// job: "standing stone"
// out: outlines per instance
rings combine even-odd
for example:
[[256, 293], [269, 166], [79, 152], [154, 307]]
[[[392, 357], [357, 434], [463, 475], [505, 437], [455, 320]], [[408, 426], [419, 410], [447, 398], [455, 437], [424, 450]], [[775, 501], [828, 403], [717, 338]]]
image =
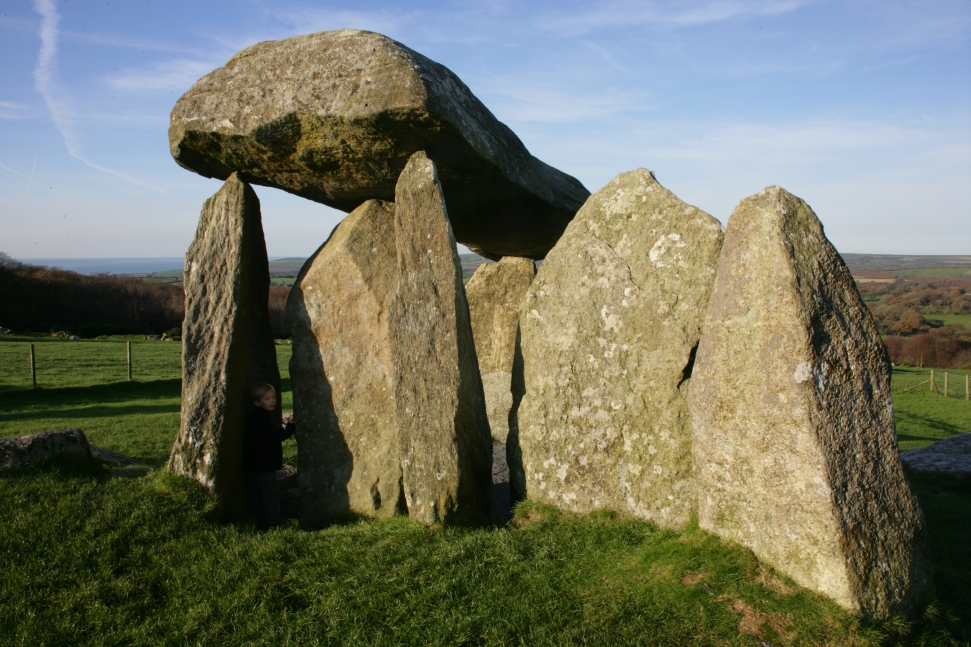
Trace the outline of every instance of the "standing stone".
[[393, 203], [371, 200], [361, 205], [341, 222], [324, 245], [305, 263], [288, 297], [287, 311], [293, 338], [293, 353], [290, 361], [298, 444], [301, 521], [314, 528], [350, 512], [376, 517], [392, 516], [403, 504], [398, 441], [395, 423], [391, 355], [389, 345], [389, 307], [398, 285]]
[[[223, 518], [240, 519], [247, 516], [248, 508], [242, 469], [242, 453], [245, 424], [253, 405], [249, 389], [255, 381], [269, 382], [280, 394], [280, 380], [268, 310], [269, 272], [258, 198], [252, 188], [233, 173], [218, 192], [204, 203], [195, 238], [187, 251], [183, 279], [186, 301], [183, 329], [181, 426], [168, 463], [172, 472], [195, 479], [218, 495]], [[275, 414], [279, 422], [281, 414], [279, 405]]]
[[497, 263], [487, 263], [479, 266], [466, 287], [476, 352], [485, 395], [487, 413], [493, 441], [505, 445], [509, 431], [510, 413], [514, 408], [512, 388], [512, 375], [517, 349], [516, 343], [518, 331], [521, 303], [535, 275], [535, 263], [530, 259], [518, 257], [504, 257]]
[[931, 593], [930, 566], [922, 511], [905, 478], [896, 447], [890, 388], [891, 365], [881, 338], [845, 264], [824, 235], [822, 225], [806, 203], [776, 186], [742, 201], [731, 216], [691, 386], [690, 407], [694, 431], [692, 450], [697, 482], [700, 527], [751, 548], [756, 555], [797, 582], [871, 618], [911, 609]]
[[521, 328], [526, 392], [518, 413], [522, 464], [528, 497], [580, 513], [607, 507], [666, 526], [677, 529], [688, 522], [693, 508], [690, 454], [691, 431], [686, 402], [687, 387], [723, 238], [722, 228], [715, 218], [683, 202], [659, 184], [650, 171], [639, 169], [619, 175], [587, 201], [539, 270], [522, 306]]
[[399, 287], [390, 310], [391, 321], [390, 340], [394, 370], [395, 410], [405, 493], [409, 515], [427, 524], [439, 522], [477, 524], [488, 523], [498, 518], [491, 481], [492, 445], [459, 260], [435, 166], [421, 150], [412, 156], [397, 182], [395, 226]]
[[544, 257], [589, 194], [579, 181], [533, 157], [510, 128], [500, 122], [452, 71], [397, 42], [374, 32], [345, 29], [258, 43], [237, 53], [226, 65], [201, 78], [176, 104], [171, 115], [169, 137], [171, 154], [179, 165], [208, 177], [226, 178], [232, 171], [243, 171], [256, 184], [275, 187], [348, 212], [368, 199], [393, 200], [397, 178], [413, 153], [423, 150], [436, 162], [456, 238], [473, 250], [494, 259], [506, 255]]

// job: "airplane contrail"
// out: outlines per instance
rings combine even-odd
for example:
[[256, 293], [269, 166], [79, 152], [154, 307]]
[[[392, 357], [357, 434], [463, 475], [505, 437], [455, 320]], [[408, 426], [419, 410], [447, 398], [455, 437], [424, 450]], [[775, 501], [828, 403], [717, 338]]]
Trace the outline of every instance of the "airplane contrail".
[[56, 73], [57, 53], [59, 42], [58, 24], [61, 16], [51, 0], [34, 0], [34, 9], [42, 18], [39, 32], [40, 48], [34, 72], [35, 86], [43, 98], [48, 109], [55, 127], [62, 136], [68, 153], [73, 157], [90, 167], [116, 176], [127, 181], [162, 192], [164, 190], [110, 168], [95, 163], [87, 159], [82, 153], [78, 143], [72, 119], [73, 108], [69, 97], [59, 86]]
[[23, 175], [22, 174], [7, 166], [2, 163], [0, 163], [0, 168], [1, 168], [13, 174], [23, 177]]

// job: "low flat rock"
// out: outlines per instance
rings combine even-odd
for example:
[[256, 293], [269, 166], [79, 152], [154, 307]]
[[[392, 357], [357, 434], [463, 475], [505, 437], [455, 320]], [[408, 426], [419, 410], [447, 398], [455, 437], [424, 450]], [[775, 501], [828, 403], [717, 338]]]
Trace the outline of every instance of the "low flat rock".
[[390, 344], [393, 367], [395, 413], [402, 470], [404, 494], [410, 516], [427, 524], [439, 523], [486, 524], [499, 520], [492, 485], [492, 444], [462, 278], [461, 266], [434, 163], [421, 151], [412, 156], [397, 182], [395, 206], [395, 229], [399, 286], [390, 308]]
[[505, 445], [509, 430], [510, 412], [519, 405], [520, 393], [515, 403], [512, 388], [513, 367], [522, 363], [517, 361], [520, 307], [536, 272], [533, 259], [517, 257], [504, 257], [497, 263], [483, 263], [473, 275], [466, 288], [477, 358], [485, 395], [487, 412], [493, 441]]
[[686, 398], [695, 347], [698, 343], [723, 238], [722, 227], [712, 216], [682, 201], [658, 183], [650, 171], [639, 169], [621, 174], [589, 198], [538, 271], [522, 306], [521, 329], [526, 394], [517, 413], [521, 468], [510, 440], [509, 455], [511, 472], [523, 471], [527, 497], [581, 513], [604, 507], [652, 521], [664, 527], [681, 528], [689, 521], [694, 506], [690, 455], [691, 431]]
[[[269, 382], [280, 394], [280, 379], [268, 309], [269, 271], [258, 198], [252, 188], [233, 173], [218, 192], [206, 201], [201, 213], [196, 235], [186, 255], [183, 283], [186, 297], [182, 354], [182, 404], [180, 429], [167, 465], [172, 472], [192, 478], [218, 495], [221, 515], [227, 519], [245, 519], [248, 509], [242, 469], [243, 439], [247, 418], [254, 405], [249, 392], [254, 382]], [[279, 405], [275, 413], [282, 420]]]
[[690, 387], [690, 409], [693, 431], [692, 447], [700, 527], [750, 548], [756, 555], [806, 588], [825, 594], [844, 607], [874, 619], [912, 610], [933, 595], [927, 539], [922, 511], [906, 479], [896, 446], [890, 387], [891, 364], [876, 327], [845, 264], [825, 236], [820, 222], [806, 203], [777, 186], [741, 201], [731, 216]]
[[350, 512], [379, 518], [395, 514], [402, 499], [401, 470], [394, 407], [391, 353], [389, 343], [389, 307], [399, 285], [395, 240], [395, 204], [371, 199], [353, 211], [335, 229], [327, 242], [305, 263], [288, 297], [287, 312], [293, 340], [290, 364], [298, 445], [301, 523], [314, 528]]
[[960, 433], [949, 438], [931, 444], [927, 446], [901, 452], [900, 457], [907, 466], [917, 471], [936, 472], [943, 472], [955, 475], [966, 475], [971, 474], [971, 433]]
[[511, 130], [496, 119], [455, 74], [443, 66], [380, 34], [354, 30], [339, 30], [258, 43], [237, 53], [227, 64], [202, 78], [178, 101], [171, 115], [169, 137], [171, 153], [179, 165], [207, 177], [225, 178], [238, 170], [254, 183], [275, 187], [347, 212], [369, 199], [393, 200], [398, 177], [412, 154], [423, 149], [436, 162], [456, 239], [490, 259], [508, 255], [543, 258], [589, 194], [580, 182], [534, 158]]
[[28, 464], [58, 460], [85, 461], [92, 458], [92, 452], [85, 435], [80, 428], [64, 428], [44, 431], [20, 436], [0, 438], [0, 470]]

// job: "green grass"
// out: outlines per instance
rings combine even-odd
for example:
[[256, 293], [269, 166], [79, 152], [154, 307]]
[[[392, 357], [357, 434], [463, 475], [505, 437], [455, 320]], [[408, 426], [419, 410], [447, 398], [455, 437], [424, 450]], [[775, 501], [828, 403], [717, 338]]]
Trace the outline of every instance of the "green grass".
[[955, 324], [964, 326], [971, 329], [971, 315], [940, 315], [932, 314], [923, 316], [928, 321], [934, 321], [938, 322], [942, 325]]
[[[43, 337], [38, 339], [0, 341], [0, 437], [30, 433], [58, 427], [80, 427], [92, 444], [128, 455], [149, 466], [158, 467], [165, 464], [179, 428], [181, 381], [181, 344], [176, 342], [132, 340], [133, 381], [127, 382], [125, 339], [71, 341]], [[283, 387], [282, 406], [285, 411], [293, 410], [288, 370], [291, 346], [281, 344], [276, 346]], [[34, 343], [38, 388], [30, 389], [29, 344]], [[284, 444], [286, 459], [294, 465], [296, 460], [296, 442], [291, 439]]]
[[899, 278], [962, 278], [971, 277], [971, 268], [966, 267], [960, 268], [933, 268], [902, 270], [896, 269], [891, 271]]
[[[427, 528], [407, 519], [349, 522], [311, 533], [292, 526], [263, 533], [246, 526], [217, 524], [213, 519], [214, 501], [193, 484], [156, 469], [140, 479], [112, 478], [103, 470], [52, 466], [0, 477], [0, 645], [94, 644], [581, 645], [760, 645], [958, 645], [971, 638], [971, 550], [971, 479], [910, 474], [929, 521], [939, 602], [914, 624], [898, 620], [867, 626], [822, 597], [809, 593], [760, 565], [750, 552], [692, 527], [680, 535], [604, 512], [577, 518], [526, 502], [518, 508], [514, 526], [500, 529]], [[31, 390], [25, 377], [27, 345], [21, 341], [0, 343], [0, 437], [60, 426], [81, 426], [94, 444], [128, 454], [152, 466], [163, 466], [179, 425], [179, 343], [137, 342], [135, 382], [124, 381], [124, 344], [116, 341], [69, 342], [42, 338], [35, 340], [42, 389]], [[897, 415], [912, 416], [910, 432], [921, 443], [961, 430], [962, 401], [933, 394], [897, 394], [906, 382], [924, 379], [918, 370], [898, 369], [893, 382]], [[292, 401], [286, 369], [291, 346], [278, 345], [286, 410]]]
[[[930, 378], [930, 370], [906, 367], [894, 367], [892, 387], [896, 426], [900, 449], [905, 450], [923, 446], [962, 432], [971, 432], [971, 401], [965, 400], [965, 377], [970, 371], [948, 370], [950, 377], [949, 397], [930, 391], [928, 384], [904, 393], [904, 389], [913, 386]], [[939, 390], [944, 391], [944, 370], [935, 370], [935, 380]]]

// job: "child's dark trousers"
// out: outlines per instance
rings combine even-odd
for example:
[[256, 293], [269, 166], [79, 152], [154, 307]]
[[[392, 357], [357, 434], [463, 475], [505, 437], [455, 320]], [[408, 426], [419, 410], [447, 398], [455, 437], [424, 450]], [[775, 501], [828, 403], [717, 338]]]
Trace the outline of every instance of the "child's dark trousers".
[[275, 472], [266, 472], [264, 473], [248, 473], [247, 478], [250, 492], [251, 514], [255, 523], [262, 527], [267, 527], [279, 525], [281, 516], [280, 501], [281, 492]]

